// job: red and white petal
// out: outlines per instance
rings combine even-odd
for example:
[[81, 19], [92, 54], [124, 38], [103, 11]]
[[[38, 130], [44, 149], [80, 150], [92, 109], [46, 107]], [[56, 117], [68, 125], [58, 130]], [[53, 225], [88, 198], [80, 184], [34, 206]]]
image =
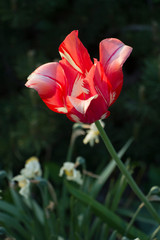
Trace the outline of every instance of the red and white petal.
[[100, 45], [100, 61], [104, 69], [106, 76], [112, 87], [112, 92], [111, 90], [110, 96], [109, 105], [113, 104], [115, 102], [119, 95], [121, 91], [123, 83], [123, 75], [122, 68], [123, 64], [129, 56], [132, 50], [132, 48], [126, 45], [118, 39], [110, 38], [111, 39], [106, 39], [101, 42]]
[[97, 94], [102, 97], [103, 100], [107, 106], [109, 106], [110, 96], [110, 92], [112, 87], [105, 74], [102, 66], [100, 62], [98, 62], [95, 58], [94, 60], [94, 64], [93, 66], [86, 77], [86, 78], [84, 81], [84, 86], [87, 86], [87, 83], [89, 87], [88, 87], [92, 95], [93, 94]]
[[89, 107], [85, 117], [86, 117], [86, 123], [92, 123], [98, 120], [107, 118], [108, 116], [109, 118], [110, 112], [108, 110], [108, 106], [101, 95], [99, 95], [96, 100], [95, 98], [91, 103]]
[[109, 112], [107, 107], [101, 96], [99, 96], [95, 95], [87, 100], [73, 99], [72, 97], [68, 97], [67, 106], [68, 110], [67, 117], [71, 120], [75, 122], [79, 122], [86, 123], [90, 124], [102, 118], [104, 119], [104, 118], [108, 117], [110, 113]]
[[131, 47], [126, 45], [118, 39], [114, 38], [107, 38], [109, 39], [105, 39], [100, 42], [100, 61], [104, 68], [104, 69], [108, 67], [106, 66], [111, 63], [116, 61], [119, 66], [122, 67], [123, 65], [123, 64], [129, 56], [132, 50], [132, 48]]
[[64, 87], [66, 83], [66, 80], [63, 69], [59, 63], [57, 62], [49, 62], [51, 63], [47, 63], [42, 65], [35, 70], [28, 78], [28, 80], [30, 79], [33, 73], [36, 74], [44, 76], [49, 79], [54, 80], [52, 81], [58, 82], [56, 83], [62, 86], [60, 87]]
[[63, 95], [61, 94], [63, 93], [58, 93], [58, 89], [56, 93], [52, 98], [45, 99], [47, 98], [43, 99], [42, 97], [43, 102], [46, 104], [49, 109], [55, 112], [64, 114], [68, 113], [68, 110], [65, 103], [65, 99]]
[[83, 80], [84, 82], [84, 78], [82, 74], [76, 70], [72, 68], [70, 64], [64, 59], [59, 62], [63, 69], [67, 80], [66, 87], [67, 91], [67, 95], [74, 97], [81, 97], [79, 96], [83, 94], [83, 97], [86, 93], [88, 96], [89, 92], [89, 89], [84, 87]]
[[28, 78], [28, 80], [25, 85], [27, 87], [35, 89], [41, 97], [46, 98], [53, 96], [55, 93], [56, 87], [56, 83], [48, 77], [47, 76], [43, 76], [39, 74], [37, 74], [33, 72]]
[[64, 89], [66, 79], [65, 78], [64, 72], [62, 68], [59, 63], [48, 63], [41, 66], [34, 71], [28, 78], [28, 80], [25, 85], [30, 88], [32, 88], [36, 90], [40, 96], [41, 98], [50, 109], [54, 111], [62, 113], [66, 113], [67, 111], [66, 107], [65, 106], [65, 87]]
[[62, 59], [66, 59], [73, 68], [77, 71], [85, 76], [88, 72], [93, 64], [91, 60], [87, 50], [82, 43], [78, 37], [78, 31], [72, 31], [65, 39], [61, 44], [59, 47], [59, 52], [62, 58]]
[[68, 96], [68, 99], [73, 107], [80, 113], [84, 115], [85, 115], [90, 104], [92, 100], [97, 98], [98, 96], [99, 95], [94, 95], [96, 96], [93, 96], [90, 98], [86, 100], [82, 100], [71, 96]]

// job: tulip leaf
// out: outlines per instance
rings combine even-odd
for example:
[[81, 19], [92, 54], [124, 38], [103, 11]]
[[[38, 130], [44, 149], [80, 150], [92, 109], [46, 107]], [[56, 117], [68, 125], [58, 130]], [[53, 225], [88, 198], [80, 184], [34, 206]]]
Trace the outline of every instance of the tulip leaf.
[[[90, 207], [96, 216], [100, 217], [101, 219], [102, 220], [107, 223], [110, 227], [116, 230], [120, 233], [124, 235], [127, 225], [127, 223], [117, 215], [92, 198], [92, 197], [81, 191], [77, 189], [67, 182], [66, 183], [67, 188], [71, 194], [81, 202], [86, 205]], [[149, 239], [146, 234], [134, 227], [131, 227], [128, 233], [127, 234], [128, 237], [132, 237], [136, 238], [137, 236], [142, 240], [147, 240]]]
[[[106, 181], [112, 173], [116, 166], [116, 163], [114, 159], [112, 159], [102, 172], [99, 176], [99, 177], [95, 182], [92, 189], [93, 195], [94, 196], [96, 196], [100, 190], [102, 186]], [[133, 141], [133, 140], [131, 137], [121, 149], [118, 153], [118, 156], [121, 158], [125, 153]]]

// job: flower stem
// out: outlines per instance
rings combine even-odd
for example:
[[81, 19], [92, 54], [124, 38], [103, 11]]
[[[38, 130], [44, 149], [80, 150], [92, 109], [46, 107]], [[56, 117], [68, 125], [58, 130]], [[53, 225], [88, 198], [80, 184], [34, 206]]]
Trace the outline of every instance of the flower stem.
[[146, 197], [142, 192], [130, 174], [121, 160], [118, 156], [115, 150], [106, 133], [101, 125], [100, 121], [96, 121], [95, 123], [97, 128], [98, 129], [103, 140], [105, 145], [113, 159], [115, 160], [117, 165], [122, 173], [126, 178], [128, 183], [132, 189], [139, 199], [143, 202], [145, 206], [156, 221], [160, 224], [160, 218], [157, 213], [156, 211]]

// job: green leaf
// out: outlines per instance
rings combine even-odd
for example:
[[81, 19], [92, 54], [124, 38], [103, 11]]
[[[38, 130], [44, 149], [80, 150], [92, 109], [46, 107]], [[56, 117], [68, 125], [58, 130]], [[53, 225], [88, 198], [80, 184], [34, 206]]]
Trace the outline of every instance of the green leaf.
[[98, 228], [99, 230], [102, 224], [102, 220], [101, 222], [100, 218], [96, 218], [92, 224], [92, 226], [88, 234], [89, 234], [89, 239], [91, 240], [95, 237], [97, 230]]
[[[105, 207], [101, 204], [85, 193], [75, 188], [70, 184], [67, 182], [66, 181], [66, 185], [70, 193], [79, 200], [79, 201], [88, 206], [89, 205], [94, 213], [95, 213], [95, 215], [99, 217], [105, 222], [112, 228], [118, 231], [119, 233], [124, 234], [127, 226], [127, 223], [117, 215]], [[134, 227], [133, 227], [129, 230], [128, 235], [128, 237], [132, 237], [137, 238], [135, 237], [139, 236], [141, 240], [147, 240], [148, 238], [145, 233], [141, 232], [141, 231]]]
[[[8, 203], [2, 200], [0, 202], [0, 209], [1, 211], [5, 211], [7, 213], [11, 214], [17, 218], [21, 217], [20, 216], [20, 213], [16, 207], [15, 206]], [[22, 215], [21, 216], [22, 218]]]
[[118, 231], [114, 231], [111, 235], [109, 239], [110, 240], [116, 240], [117, 232]]
[[108, 239], [109, 226], [108, 228], [108, 226], [105, 222], [102, 226], [101, 235], [100, 236], [100, 240]]
[[37, 202], [32, 199], [26, 199], [26, 202], [29, 207], [30, 207], [33, 212], [35, 216], [41, 224], [44, 224], [44, 218], [45, 218], [43, 209], [37, 204]]
[[[102, 172], [99, 177], [95, 182], [92, 188], [93, 197], [94, 196], [96, 196], [100, 190], [102, 186], [107, 180], [112, 173], [116, 166], [116, 163], [114, 159], [113, 158]], [[121, 158], [125, 153], [133, 141], [132, 137], [131, 139], [129, 139], [126, 143], [121, 149], [118, 153], [118, 156]]]
[[0, 210], [3, 214], [4, 213], [8, 214], [20, 221], [26, 224], [26, 225], [30, 223], [29, 219], [25, 213], [25, 211], [20, 209], [17, 207], [13, 205], [2, 200], [0, 202]]
[[[120, 175], [120, 179], [117, 180], [117, 182], [114, 194], [114, 198], [112, 198], [111, 209], [111, 210], [115, 212], [117, 209], [119, 203], [121, 199], [122, 195], [125, 190], [127, 186], [127, 182], [125, 176], [121, 174]], [[128, 164], [128, 167], [126, 166], [128, 169], [128, 171], [132, 171], [129, 169], [129, 163], [126, 163], [127, 166]]]
[[14, 233], [13, 229], [14, 230], [20, 234], [22, 239], [24, 240], [28, 238], [27, 237], [26, 231], [22, 226], [16, 219], [15, 217], [12, 217], [7, 214], [3, 213], [0, 213], [0, 222], [4, 224], [5, 224], [5, 225], [8, 229], [9, 232], [13, 234]]
[[14, 189], [10, 188], [10, 190], [14, 203], [18, 209], [21, 209], [23, 211], [22, 201], [20, 196], [19, 195]]

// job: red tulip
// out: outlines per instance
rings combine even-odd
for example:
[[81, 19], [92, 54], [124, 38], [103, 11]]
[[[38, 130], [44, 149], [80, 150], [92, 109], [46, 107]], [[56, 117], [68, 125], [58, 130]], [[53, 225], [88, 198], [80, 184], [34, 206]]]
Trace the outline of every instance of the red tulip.
[[59, 48], [59, 51], [62, 58], [59, 62], [53, 62], [45, 64], [36, 69], [28, 78], [26, 86], [30, 88], [34, 88], [38, 93], [46, 105], [53, 111], [66, 114], [69, 119], [75, 122], [92, 123], [97, 120], [107, 118], [110, 114], [108, 108], [115, 102], [119, 95], [123, 84], [123, 75], [122, 68], [123, 64], [129, 56], [132, 50], [132, 48], [126, 45], [119, 40], [114, 38], [103, 39], [100, 43], [100, 60], [95, 59], [93, 64], [87, 50], [78, 38], [78, 31], [72, 31], [61, 44]]

